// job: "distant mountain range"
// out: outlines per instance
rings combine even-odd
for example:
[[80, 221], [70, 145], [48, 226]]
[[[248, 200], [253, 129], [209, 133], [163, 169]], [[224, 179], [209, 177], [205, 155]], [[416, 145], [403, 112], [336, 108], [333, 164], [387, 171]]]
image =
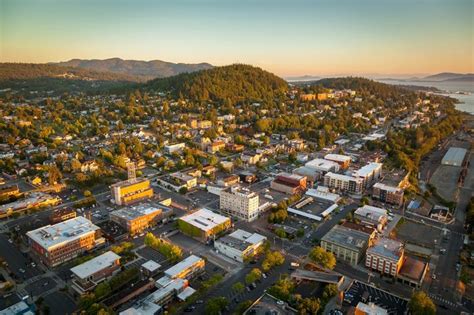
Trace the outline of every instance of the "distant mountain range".
[[68, 67], [79, 68], [102, 72], [108, 72], [133, 76], [143, 81], [158, 78], [168, 77], [183, 73], [198, 71], [212, 68], [213, 66], [208, 63], [191, 64], [179, 63], [175, 63], [158, 60], [145, 61], [135, 60], [125, 60], [118, 58], [112, 58], [103, 60], [95, 59], [90, 60], [74, 59], [68, 61], [56, 63], [50, 63], [56, 65]]
[[426, 82], [465, 82], [474, 81], [474, 74], [470, 73], [463, 74], [459, 73], [444, 72], [424, 77], [413, 77], [404, 79], [400, 78], [384, 78], [378, 80], [387, 81], [410, 81], [415, 82], [413, 81]]

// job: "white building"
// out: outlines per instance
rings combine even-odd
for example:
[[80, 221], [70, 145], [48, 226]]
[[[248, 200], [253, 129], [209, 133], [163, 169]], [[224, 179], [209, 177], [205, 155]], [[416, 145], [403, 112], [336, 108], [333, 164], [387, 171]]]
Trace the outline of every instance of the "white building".
[[340, 166], [338, 163], [324, 159], [320, 159], [318, 158], [310, 161], [305, 164], [305, 167], [312, 169], [315, 171], [322, 173], [333, 172], [338, 172], [340, 168]]
[[357, 209], [354, 213], [354, 217], [360, 220], [364, 224], [371, 225], [381, 231], [388, 220], [388, 214], [387, 210], [380, 208], [368, 205], [364, 205], [364, 206]]
[[184, 143], [176, 143], [178, 144], [166, 145], [165, 144], [164, 149], [166, 153], [171, 154], [173, 153], [182, 151], [185, 148], [186, 144]]
[[334, 188], [341, 191], [345, 191], [358, 194], [362, 193], [363, 187], [363, 181], [361, 178], [328, 172], [324, 177], [324, 185], [330, 188]]
[[349, 165], [351, 161], [351, 157], [349, 156], [338, 154], [328, 154], [324, 156], [325, 161], [326, 160], [331, 161], [339, 164], [341, 168], [347, 168]]
[[352, 175], [354, 177], [362, 179], [364, 187], [369, 187], [373, 182], [381, 177], [382, 173], [382, 168], [383, 164], [381, 163], [376, 162], [372, 162], [355, 171], [354, 171]]
[[257, 253], [258, 248], [264, 244], [266, 237], [256, 233], [250, 233], [240, 229], [228, 235], [222, 237], [214, 242], [214, 247], [221, 253], [228, 257], [240, 262], [244, 262], [246, 258], [247, 259], [253, 257], [254, 254]]
[[247, 189], [243, 188], [239, 186], [232, 186], [220, 192], [220, 209], [226, 213], [234, 217], [250, 222], [258, 218], [259, 211], [259, 198], [258, 194]]

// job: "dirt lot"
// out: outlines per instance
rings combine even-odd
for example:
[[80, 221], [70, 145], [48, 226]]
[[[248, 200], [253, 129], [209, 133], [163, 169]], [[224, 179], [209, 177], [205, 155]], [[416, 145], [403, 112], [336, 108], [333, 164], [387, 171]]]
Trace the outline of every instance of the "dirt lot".
[[440, 165], [433, 174], [430, 179], [430, 183], [436, 188], [439, 195], [444, 199], [448, 201], [454, 201], [457, 188], [457, 184], [459, 177], [461, 167], [442, 165]]
[[404, 223], [397, 226], [396, 231], [397, 236], [400, 240], [408, 242], [433, 249], [435, 244], [433, 240], [441, 238], [441, 230], [422, 224], [409, 220], [405, 220]]

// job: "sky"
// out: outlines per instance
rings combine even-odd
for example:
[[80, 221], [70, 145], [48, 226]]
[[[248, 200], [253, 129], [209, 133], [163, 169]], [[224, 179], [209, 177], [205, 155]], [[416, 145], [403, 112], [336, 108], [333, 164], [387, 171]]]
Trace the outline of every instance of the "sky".
[[37, 63], [63, 61], [75, 58], [88, 59], [102, 59], [116, 57], [139, 60], [160, 60], [189, 63], [207, 62], [216, 65], [243, 63], [255, 65], [282, 76], [313, 75], [406, 75], [429, 74], [446, 71], [467, 73], [474, 72], [474, 0], [290, 0], [286, 1], [274, 0], [148, 0], [0, 0], [0, 62], [30, 62]]

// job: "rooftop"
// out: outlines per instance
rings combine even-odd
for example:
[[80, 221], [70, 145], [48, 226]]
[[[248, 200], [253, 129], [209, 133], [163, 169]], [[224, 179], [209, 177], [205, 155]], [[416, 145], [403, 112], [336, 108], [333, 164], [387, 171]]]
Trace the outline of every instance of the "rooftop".
[[341, 224], [341, 225], [348, 228], [362, 232], [367, 234], [372, 235], [376, 230], [375, 228], [359, 224], [347, 221]]
[[73, 268], [71, 268], [71, 272], [81, 279], [84, 279], [114, 264], [116, 260], [120, 259], [120, 256], [111, 251], [109, 251], [88, 261]]
[[370, 315], [386, 315], [389, 313], [385, 309], [372, 303], [366, 304], [362, 302], [359, 302], [356, 307], [358, 309], [357, 310], [361, 311], [365, 314]]
[[344, 181], [356, 181], [361, 182], [361, 179], [355, 177], [342, 174], [332, 173], [333, 172], [328, 172], [325, 176], [331, 177], [331, 178]]
[[63, 243], [78, 239], [84, 235], [89, 233], [98, 231], [100, 228], [87, 219], [81, 216], [76, 217], [53, 225], [49, 225], [27, 232], [26, 235], [45, 249], [49, 249]]
[[383, 183], [377, 182], [379, 183], [374, 184], [373, 188], [377, 188], [383, 190], [385, 190], [389, 192], [395, 193], [399, 193], [403, 191], [401, 188], [396, 187], [387, 185]]
[[127, 220], [133, 220], [140, 217], [152, 214], [158, 212], [162, 212], [162, 210], [156, 207], [149, 204], [138, 204], [140, 205], [125, 208], [114, 211], [110, 214], [112, 215], [123, 218]]
[[321, 240], [336, 244], [343, 247], [360, 250], [366, 246], [368, 242], [368, 235], [365, 233], [345, 227], [338, 225], [336, 225], [327, 233], [323, 236]]
[[330, 191], [325, 191], [318, 189], [308, 189], [308, 192], [307, 190], [306, 195], [313, 197], [317, 199], [320, 199], [328, 201], [334, 202], [334, 203], [340, 200], [340, 195], [334, 193], [328, 192]]
[[117, 187], [123, 187], [135, 184], [144, 182], [149, 180], [145, 178], [136, 178], [134, 179], [130, 179], [122, 181], [116, 183], [111, 185], [110, 187], [114, 188]]
[[375, 171], [380, 168], [382, 168], [383, 163], [374, 162], [372, 162], [364, 166], [358, 170], [354, 171], [354, 176], [361, 177], [365, 177], [369, 176]]
[[385, 216], [386, 217], [388, 213], [387, 210], [380, 208], [368, 205], [364, 205], [364, 206], [357, 209], [354, 213], [354, 214], [374, 220], [380, 220], [380, 218]]
[[351, 157], [346, 155], [336, 154], [328, 154], [324, 156], [324, 159], [332, 161], [343, 162], [350, 161], [351, 159]]
[[179, 219], [184, 221], [202, 230], [206, 231], [210, 230], [219, 225], [230, 220], [228, 217], [215, 213], [210, 210], [204, 208], [190, 214], [184, 216]]
[[148, 260], [148, 261], [142, 264], [141, 267], [151, 272], [153, 272], [159, 269], [161, 266], [160, 264], [152, 260]]
[[462, 163], [464, 159], [467, 152], [467, 150], [463, 148], [455, 147], [450, 147], [444, 156], [442, 160], [442, 164], [449, 165], [453, 165], [458, 166], [462, 165]]
[[399, 272], [400, 275], [407, 278], [412, 279], [416, 281], [421, 281], [423, 277], [424, 272], [427, 267], [427, 263], [409, 256], [405, 256], [403, 265], [402, 266]]
[[198, 262], [203, 260], [203, 259], [197, 256], [193, 255], [191, 255], [175, 265], [171, 267], [164, 272], [165, 275], [171, 278], [173, 278], [180, 274], [182, 271], [192, 266]]
[[233, 195], [238, 195], [250, 198], [255, 197], [258, 195], [254, 192], [246, 188], [239, 186], [231, 186], [224, 190], [225, 192], [235, 194]]
[[314, 169], [324, 171], [328, 171], [334, 168], [334, 169], [338, 170], [340, 165], [335, 162], [324, 159], [320, 159], [318, 158], [307, 162], [304, 166]]
[[383, 237], [377, 241], [375, 245], [367, 249], [367, 253], [376, 254], [374, 255], [382, 256], [394, 260], [399, 260], [403, 253], [403, 244], [399, 241]]
[[256, 233], [250, 233], [240, 229], [228, 235], [222, 237], [215, 241], [217, 242], [225, 244], [228, 246], [244, 251], [246, 249], [250, 246], [263, 242], [266, 238], [266, 237]]

